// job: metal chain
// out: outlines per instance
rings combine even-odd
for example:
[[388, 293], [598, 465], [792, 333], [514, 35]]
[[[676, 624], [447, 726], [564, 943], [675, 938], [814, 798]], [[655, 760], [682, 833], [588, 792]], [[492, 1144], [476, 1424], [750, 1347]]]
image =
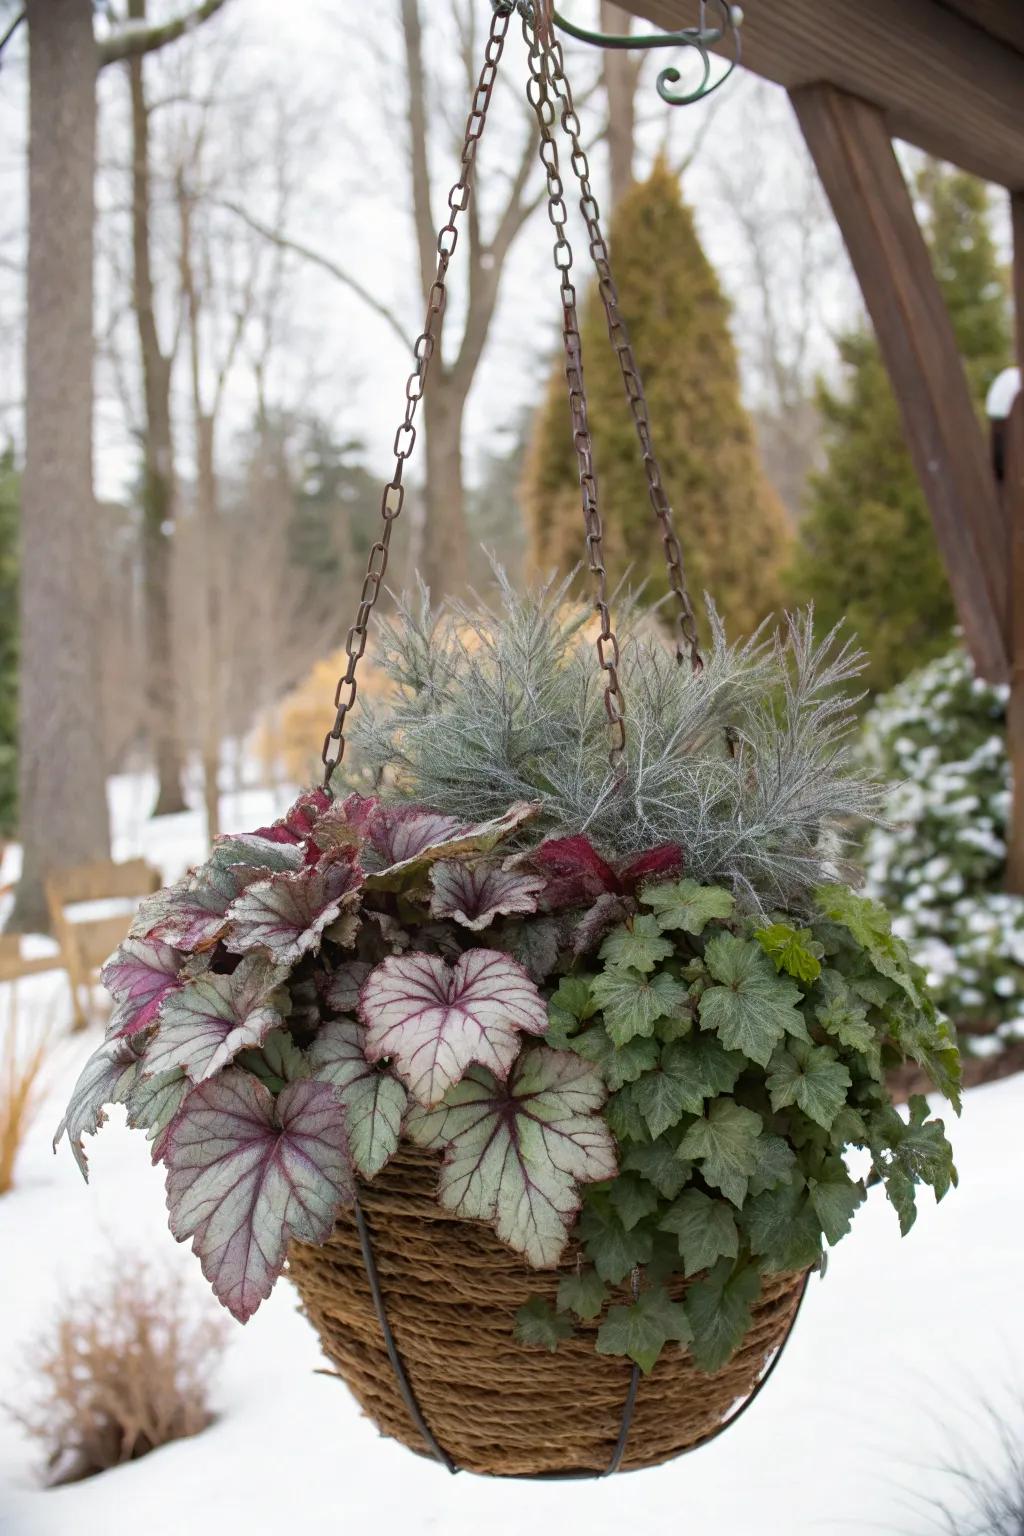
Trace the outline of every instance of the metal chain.
[[620, 309], [618, 293], [611, 271], [609, 252], [600, 224], [600, 208], [592, 188], [588, 156], [581, 140], [581, 126], [564, 66], [563, 44], [553, 38], [547, 52], [550, 84], [561, 102], [561, 125], [572, 145], [571, 165], [580, 187], [580, 207], [590, 239], [590, 250], [598, 276], [599, 290], [606, 316], [610, 340], [617, 355], [640, 446], [651, 506], [659, 523], [671, 590], [679, 603], [677, 653], [680, 662], [688, 658], [694, 674], [704, 670], [693, 605], [687, 585], [683, 554], [673, 521], [672, 511], [653, 446], [650, 419], [642, 380]]
[[371, 549], [355, 621], [346, 639], [347, 667], [337, 685], [334, 701], [336, 712], [335, 723], [325, 738], [321, 757], [324, 768], [323, 786], [330, 793], [332, 775], [345, 756], [345, 720], [355, 704], [358, 690], [356, 672], [367, 645], [367, 627], [387, 569], [393, 525], [401, 513], [405, 498], [404, 469], [416, 443], [415, 419], [433, 356], [438, 347], [447, 294], [445, 285], [449, 266], [458, 241], [458, 216], [467, 210], [472, 193], [472, 179], [479, 141], [482, 135], [512, 14], [516, 6], [508, 0], [494, 8], [483, 64], [467, 121], [461, 160], [461, 174], [448, 196], [449, 217], [437, 240], [438, 261], [435, 279], [429, 293], [424, 327], [413, 348], [417, 365], [407, 381], [404, 418], [395, 436], [395, 470], [384, 489], [381, 504], [382, 533]]
[[608, 602], [607, 575], [603, 559], [603, 534], [583, 373], [582, 350], [577, 309], [577, 295], [572, 279], [573, 251], [566, 233], [568, 214], [560, 172], [557, 146], [552, 131], [557, 116], [548, 88], [548, 59], [552, 45], [541, 43], [531, 14], [523, 13], [523, 32], [527, 47], [531, 79], [527, 83], [527, 97], [536, 114], [540, 132], [540, 157], [547, 179], [548, 216], [555, 230], [554, 263], [560, 274], [566, 371], [575, 450], [578, 460], [588, 565], [595, 585], [595, 608], [601, 623], [596, 646], [599, 663], [605, 675], [604, 700], [610, 740], [609, 762], [617, 775], [623, 774], [626, 736], [623, 696], [618, 676], [619, 646], [611, 621]]

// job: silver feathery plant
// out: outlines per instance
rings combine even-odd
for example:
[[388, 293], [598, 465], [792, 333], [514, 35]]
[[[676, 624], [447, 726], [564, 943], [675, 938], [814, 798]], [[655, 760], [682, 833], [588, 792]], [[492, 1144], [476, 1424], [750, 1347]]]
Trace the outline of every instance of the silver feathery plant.
[[678, 664], [649, 615], [627, 600], [618, 623], [628, 732], [625, 774], [620, 783], [609, 770], [602, 679], [586, 632], [594, 610], [570, 596], [571, 577], [519, 595], [498, 570], [496, 604], [450, 602], [435, 610], [422, 586], [415, 601], [399, 600], [395, 616], [378, 627], [378, 656], [395, 685], [394, 697], [366, 708], [353, 732], [363, 760], [393, 798], [416, 800], [470, 822], [498, 815], [517, 799], [540, 801], [539, 831], [549, 835], [584, 833], [608, 856], [626, 856], [663, 842], [681, 843], [692, 878], [728, 884], [747, 908], [798, 908], [803, 894], [824, 880], [849, 876], [841, 861], [852, 828], [877, 816], [882, 790], [853, 766], [849, 744], [855, 721], [851, 686], [864, 667], [865, 654], [835, 629], [816, 642], [811, 611], [788, 616], [776, 630], [765, 624], [745, 642], [730, 643], [711, 600], [707, 600], [712, 641], [700, 674]]

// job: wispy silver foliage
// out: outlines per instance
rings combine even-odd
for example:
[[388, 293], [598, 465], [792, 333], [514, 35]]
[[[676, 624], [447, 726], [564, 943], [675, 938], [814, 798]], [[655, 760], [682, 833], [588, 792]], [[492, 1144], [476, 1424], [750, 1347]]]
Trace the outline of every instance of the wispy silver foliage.
[[692, 877], [728, 883], [749, 906], [798, 906], [801, 892], [836, 874], [851, 827], [876, 813], [880, 793], [850, 762], [852, 685], [864, 666], [864, 654], [836, 631], [816, 642], [810, 613], [789, 616], [777, 631], [765, 626], [746, 642], [730, 644], [712, 604], [708, 605], [713, 637], [703, 671], [695, 675], [668, 650], [647, 615], [629, 605], [619, 624], [628, 738], [625, 778], [619, 783], [609, 770], [602, 676], [586, 632], [593, 611], [569, 597], [569, 582], [551, 582], [522, 597], [498, 571], [496, 602], [432, 608], [425, 590], [399, 604], [396, 618], [379, 626], [378, 655], [397, 686], [397, 698], [362, 714], [355, 731], [362, 757], [395, 793], [473, 822], [498, 814], [516, 799], [540, 800], [543, 832], [584, 833], [607, 854], [626, 855], [669, 840], [683, 845]]

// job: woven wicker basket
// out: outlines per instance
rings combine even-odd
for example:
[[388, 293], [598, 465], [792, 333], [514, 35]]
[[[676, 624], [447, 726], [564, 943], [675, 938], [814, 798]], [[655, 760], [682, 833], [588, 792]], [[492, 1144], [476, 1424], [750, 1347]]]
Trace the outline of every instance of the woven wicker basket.
[[[404, 1148], [361, 1194], [388, 1318], [416, 1399], [435, 1438], [456, 1467], [490, 1475], [600, 1475], [609, 1469], [621, 1431], [632, 1372], [628, 1361], [595, 1353], [595, 1325], [584, 1325], [554, 1353], [517, 1346], [512, 1335], [516, 1310], [534, 1294], [554, 1299], [558, 1273], [530, 1271], [481, 1223], [450, 1217], [436, 1203], [437, 1160], [431, 1155]], [[769, 1360], [788, 1335], [806, 1281], [804, 1274], [771, 1279], [754, 1311], [753, 1327], [733, 1360], [713, 1377], [699, 1373], [684, 1353], [670, 1346], [649, 1376], [641, 1379], [621, 1466], [625, 1471], [662, 1463], [712, 1436], [756, 1388]], [[386, 1348], [366, 1271], [356, 1221], [346, 1216], [323, 1248], [293, 1244], [288, 1270], [328, 1357], [380, 1431], [422, 1454], [428, 1449], [406, 1406]]]

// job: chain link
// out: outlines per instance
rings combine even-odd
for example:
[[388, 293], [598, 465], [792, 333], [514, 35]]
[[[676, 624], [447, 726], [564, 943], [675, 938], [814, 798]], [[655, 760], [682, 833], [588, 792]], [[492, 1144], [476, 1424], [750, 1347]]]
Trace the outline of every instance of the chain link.
[[572, 145], [571, 164], [580, 188], [579, 204], [590, 240], [590, 251], [598, 276], [599, 290], [606, 316], [609, 336], [617, 357], [640, 445], [651, 506], [659, 523], [671, 590], [679, 603], [677, 653], [680, 660], [688, 659], [694, 673], [704, 670], [693, 605], [687, 585], [683, 554], [674, 525], [672, 511], [653, 446], [650, 419], [643, 383], [619, 305], [618, 293], [611, 271], [608, 247], [601, 229], [600, 208], [591, 183], [588, 155], [581, 141], [581, 126], [564, 66], [564, 50], [559, 40], [553, 38], [547, 51], [551, 86], [561, 102], [561, 125]]
[[438, 260], [435, 279], [429, 292], [424, 327], [414, 346], [416, 365], [406, 384], [404, 417], [394, 437], [395, 468], [391, 479], [384, 488], [381, 504], [382, 531], [371, 549], [355, 621], [346, 639], [347, 667], [337, 685], [334, 700], [336, 715], [334, 725], [325, 738], [321, 758], [324, 767], [323, 786], [330, 793], [333, 773], [345, 756], [345, 720], [355, 704], [358, 690], [356, 675], [359, 662], [366, 648], [369, 618], [375, 606], [387, 568], [393, 525], [402, 512], [406, 491], [404, 480], [405, 466], [415, 447], [417, 432], [415, 420], [433, 356], [438, 349], [447, 296], [446, 283], [448, 269], [458, 241], [458, 218], [469, 206], [478, 145], [483, 132], [514, 5], [495, 7], [485, 50], [485, 58], [467, 121], [461, 160], [461, 174], [448, 196], [449, 217], [437, 240]]
[[523, 33], [527, 45], [530, 73], [526, 94], [537, 118], [540, 134], [540, 158], [547, 180], [548, 216], [555, 230], [554, 263], [560, 274], [565, 359], [574, 444], [578, 460], [588, 567], [595, 581], [595, 608], [601, 624], [596, 646], [599, 663], [605, 675], [604, 702], [608, 720], [610, 744], [609, 761], [616, 774], [623, 774], [626, 736], [624, 702], [618, 674], [619, 646], [611, 621], [608, 602], [607, 575], [603, 559], [603, 535], [584, 380], [576, 291], [572, 279], [573, 249], [566, 233], [568, 214], [560, 172], [558, 150], [552, 131], [556, 116], [548, 79], [551, 44], [542, 42], [531, 16], [523, 15]]

